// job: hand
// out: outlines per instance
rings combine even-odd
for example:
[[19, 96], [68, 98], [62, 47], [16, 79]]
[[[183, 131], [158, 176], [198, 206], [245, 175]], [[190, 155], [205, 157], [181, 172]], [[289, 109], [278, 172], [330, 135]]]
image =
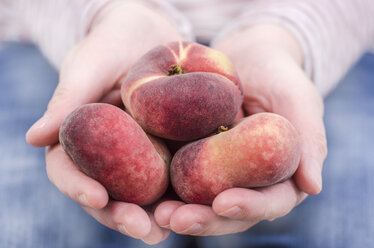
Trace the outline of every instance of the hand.
[[84, 210], [100, 222], [108, 227], [151, 244], [160, 242], [168, 236], [169, 231], [162, 229], [156, 225], [153, 216], [137, 205], [109, 200], [108, 194], [102, 185], [80, 172], [58, 143], [58, 134], [60, 125], [66, 116], [77, 107], [83, 104], [93, 102], [106, 102], [116, 105], [121, 104], [119, 79], [125, 76], [127, 71], [141, 55], [155, 46], [172, 41], [181, 39], [175, 27], [162, 15], [140, 4], [134, 2], [128, 3], [117, 1], [103, 9], [96, 19], [87, 37], [69, 52], [62, 64], [59, 83], [43, 117], [32, 126], [25, 137], [32, 146], [49, 146], [46, 152], [47, 173], [49, 178], [59, 190], [83, 206]]
[[317, 194], [321, 191], [322, 183], [321, 175], [322, 165], [327, 152], [324, 124], [322, 119], [323, 115], [323, 100], [313, 84], [307, 77], [301, 68], [303, 59], [297, 42], [288, 31], [278, 26], [267, 24], [260, 24], [236, 33], [232, 36], [220, 42], [215, 47], [230, 57], [236, 66], [243, 85], [244, 93], [244, 111], [248, 114], [266, 111], [279, 114], [291, 121], [296, 128], [301, 138], [302, 152], [301, 163], [292, 179], [259, 190], [235, 188], [224, 191], [216, 197], [211, 207], [195, 204], [186, 204], [176, 201], [167, 201], [160, 204], [155, 211], [155, 219], [160, 226], [167, 227], [178, 233], [194, 235], [219, 235], [244, 231], [262, 220], [273, 220], [287, 214], [309, 194]]

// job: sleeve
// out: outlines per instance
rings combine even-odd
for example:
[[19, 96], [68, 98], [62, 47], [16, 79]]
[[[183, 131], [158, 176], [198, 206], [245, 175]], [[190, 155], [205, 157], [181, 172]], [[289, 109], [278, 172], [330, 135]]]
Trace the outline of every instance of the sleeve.
[[[97, 15], [110, 4], [116, 4], [120, 2], [130, 2], [135, 0], [76, 0], [72, 1], [64, 0], [5, 0], [0, 3], [0, 41], [5, 40], [26, 41], [35, 43], [46, 57], [51, 61], [54, 66], [58, 68], [68, 50], [78, 42], [83, 39], [88, 32]], [[182, 35], [186, 40], [192, 40], [192, 29], [190, 24], [185, 17], [172, 6], [161, 0], [143, 0], [135, 2], [140, 2], [157, 11], [163, 13], [171, 19]]]
[[360, 0], [332, 0], [328, 1], [322, 0], [285, 0], [281, 1], [275, 0], [255, 0], [249, 1], [243, 13], [236, 19], [226, 26], [222, 32], [212, 42], [216, 42], [233, 32], [257, 23], [264, 22], [271, 22], [283, 26], [292, 32], [297, 39], [304, 54], [304, 70], [316, 85], [320, 92], [324, 95], [328, 94], [336, 85], [346, 72], [362, 55], [366, 51], [373, 48], [374, 40], [374, 1]]

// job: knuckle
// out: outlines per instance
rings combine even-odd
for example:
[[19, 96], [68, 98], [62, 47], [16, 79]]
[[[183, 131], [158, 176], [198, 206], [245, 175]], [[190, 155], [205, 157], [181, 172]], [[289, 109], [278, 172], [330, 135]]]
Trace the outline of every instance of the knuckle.
[[111, 206], [110, 211], [110, 215], [114, 223], [118, 224], [122, 223], [123, 215], [124, 217], [125, 213], [121, 207], [121, 204], [118, 204], [114, 202]]
[[238, 228], [237, 232], [244, 232], [248, 230], [250, 228], [256, 223], [258, 222], [256, 221], [255, 223], [251, 222], [248, 223], [248, 222]]
[[[79, 190], [77, 190], [76, 184], [74, 181], [70, 182], [69, 182], [65, 180], [61, 183], [61, 187], [59, 188], [62, 193], [75, 201], [80, 204], [81, 204], [80, 198], [79, 198], [81, 194]], [[65, 186], [62, 186], [63, 185]]]
[[315, 142], [316, 152], [321, 156], [323, 160], [326, 158], [328, 151], [327, 145], [327, 141], [326, 137], [325, 132], [320, 132], [315, 135], [314, 144]]
[[[268, 200], [265, 202], [263, 210], [263, 217], [265, 217], [261, 220], [275, 221], [273, 220], [280, 218], [289, 214], [298, 203], [300, 200], [301, 194], [299, 194], [299, 190], [298, 190], [296, 185], [290, 180], [289, 180], [284, 183], [284, 187], [282, 187], [280, 192], [277, 192], [280, 194], [286, 196], [280, 202]], [[296, 192], [289, 192], [290, 188]]]
[[69, 88], [65, 86], [61, 86], [61, 82], [58, 87], [56, 89], [52, 97], [47, 106], [47, 111], [54, 110], [52, 109], [60, 105], [64, 105], [66, 104], [66, 100], [71, 96], [71, 91]]
[[157, 239], [149, 239], [149, 240], [146, 238], [145, 238], [141, 239], [141, 240], [148, 245], [155, 245], [161, 242], [163, 240]]

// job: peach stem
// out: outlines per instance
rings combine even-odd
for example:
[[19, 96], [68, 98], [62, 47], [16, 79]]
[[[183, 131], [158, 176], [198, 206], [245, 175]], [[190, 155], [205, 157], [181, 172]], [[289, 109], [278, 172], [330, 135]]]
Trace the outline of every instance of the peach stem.
[[168, 71], [168, 76], [178, 75], [187, 73], [183, 70], [181, 65], [176, 64], [171, 66], [171, 70]]

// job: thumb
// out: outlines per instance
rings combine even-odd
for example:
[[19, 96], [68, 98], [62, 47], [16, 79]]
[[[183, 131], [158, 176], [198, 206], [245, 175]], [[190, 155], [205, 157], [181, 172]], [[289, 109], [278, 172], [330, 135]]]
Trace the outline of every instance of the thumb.
[[[303, 118], [303, 119], [296, 122], [296, 129], [301, 130], [300, 134], [302, 155], [301, 156], [301, 160], [298, 168], [294, 175], [294, 179], [299, 188], [303, 191], [309, 194], [318, 194], [322, 189], [322, 167], [327, 154], [327, 145], [324, 124], [322, 118], [322, 116], [314, 114], [309, 115], [306, 113]], [[313, 112], [309, 111], [307, 112], [311, 113]]]
[[282, 103], [278, 105], [279, 109], [275, 111], [286, 117], [295, 127], [300, 135], [301, 145], [301, 160], [298, 168], [294, 175], [294, 179], [299, 188], [303, 191], [309, 194], [318, 194], [322, 188], [322, 166], [327, 154], [327, 146], [324, 123], [323, 122], [323, 100], [313, 83], [302, 74], [299, 74], [300, 77], [294, 81], [293, 91], [298, 93], [289, 95], [288, 100], [282, 102], [286, 105], [282, 106]]
[[95, 41], [85, 40], [70, 51], [63, 63], [61, 69], [59, 82], [44, 114], [37, 122], [33, 124], [26, 134], [26, 139], [29, 144], [33, 146], [41, 147], [53, 144], [58, 142], [58, 135], [60, 126], [66, 116], [80, 105], [92, 102], [96, 102], [103, 98], [108, 91], [113, 88], [119, 73], [115, 65], [105, 53], [100, 52], [100, 48], [95, 43]]

